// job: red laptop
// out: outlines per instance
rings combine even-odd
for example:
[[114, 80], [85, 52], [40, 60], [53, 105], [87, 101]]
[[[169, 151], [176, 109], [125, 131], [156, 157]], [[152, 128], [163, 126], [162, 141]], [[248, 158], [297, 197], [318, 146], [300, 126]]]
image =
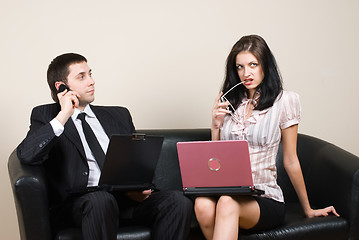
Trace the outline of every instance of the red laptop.
[[205, 196], [218, 195], [259, 195], [264, 193], [264, 191], [256, 189], [253, 185], [252, 175], [247, 141], [239, 140], [228, 140], [224, 141], [206, 141], [184, 142], [178, 142], [177, 147], [180, 167], [183, 187], [183, 190], [186, 195], [201, 195]]

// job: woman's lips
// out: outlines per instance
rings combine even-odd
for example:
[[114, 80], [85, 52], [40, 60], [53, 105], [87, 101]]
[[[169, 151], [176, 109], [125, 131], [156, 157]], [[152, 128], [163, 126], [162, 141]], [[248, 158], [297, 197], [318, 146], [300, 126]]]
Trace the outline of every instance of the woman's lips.
[[248, 79], [244, 80], [244, 85], [250, 85], [253, 81], [253, 79]]

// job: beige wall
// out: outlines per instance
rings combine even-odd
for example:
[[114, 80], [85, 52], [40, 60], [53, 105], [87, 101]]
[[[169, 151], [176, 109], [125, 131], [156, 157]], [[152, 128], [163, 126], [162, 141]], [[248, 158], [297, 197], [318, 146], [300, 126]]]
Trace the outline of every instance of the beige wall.
[[265, 38], [277, 59], [284, 81], [286, 89], [298, 92], [301, 97], [303, 112], [300, 132], [322, 138], [358, 155], [359, 129], [358, 124], [359, 114], [356, 94], [359, 87], [358, 69], [359, 41], [359, 1], [308, 0], [294, 1], [283, 0], [251, 1], [230, 0], [226, 1], [200, 0], [169, 1], [147, 0], [128, 1], [116, 0], [99, 1], [95, 0], [67, 1], [21, 1], [0, 0], [0, 23], [1, 121], [0, 152], [2, 156], [0, 182], [2, 190], [0, 227], [0, 239], [19, 239], [16, 215], [7, 172], [7, 159], [10, 153], [24, 137], [28, 129], [30, 112], [33, 106], [51, 102], [46, 80], [46, 69], [52, 58], [65, 52], [77, 52], [86, 56], [93, 71], [97, 89], [95, 104], [127, 106], [130, 110], [137, 128], [204, 128], [210, 126], [210, 114], [213, 101], [223, 80], [225, 59], [231, 47], [242, 35], [256, 33]]

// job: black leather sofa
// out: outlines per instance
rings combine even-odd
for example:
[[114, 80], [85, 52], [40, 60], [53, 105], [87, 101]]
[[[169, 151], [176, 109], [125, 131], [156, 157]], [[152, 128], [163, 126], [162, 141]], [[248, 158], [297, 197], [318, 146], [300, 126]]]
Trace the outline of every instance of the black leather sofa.
[[[303, 134], [298, 134], [298, 153], [307, 187], [309, 199], [313, 207], [322, 207], [334, 205], [341, 217], [332, 216], [309, 219], [305, 218], [293, 188], [283, 168], [281, 153], [281, 148], [277, 157], [278, 181], [284, 192], [287, 209], [285, 225], [269, 231], [252, 233], [242, 232], [239, 239], [243, 240], [258, 239], [275, 239], [336, 240], [346, 239], [355, 240], [359, 238], [359, 157], [349, 153], [334, 145], [319, 139]], [[21, 165], [14, 150], [9, 159], [8, 167], [17, 213], [21, 240], [41, 240], [54, 239], [53, 235], [56, 235], [55, 239], [68, 240], [81, 239], [80, 229], [64, 229], [57, 233], [52, 233], [50, 225], [47, 198], [47, 186], [43, 169], [39, 167]], [[165, 136], [163, 147], [155, 176], [155, 183], [159, 189], [176, 189], [181, 190], [181, 181], [176, 148], [177, 141], [204, 140], [210, 140], [210, 129], [178, 129], [176, 130], [141, 130], [137, 131], [148, 134]], [[143, 226], [126, 226], [119, 228], [117, 239], [150, 239], [150, 229]], [[189, 239], [204, 239], [195, 221]]]

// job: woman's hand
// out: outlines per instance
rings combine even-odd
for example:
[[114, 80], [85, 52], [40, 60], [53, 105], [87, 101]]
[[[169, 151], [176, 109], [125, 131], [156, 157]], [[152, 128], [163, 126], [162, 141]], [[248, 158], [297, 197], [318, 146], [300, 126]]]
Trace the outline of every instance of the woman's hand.
[[220, 93], [215, 100], [214, 105], [212, 111], [212, 122], [211, 129], [214, 130], [219, 130], [223, 123], [225, 115], [230, 113], [230, 111], [226, 109], [229, 104], [229, 102], [228, 101], [224, 102], [221, 102], [221, 97], [223, 94], [223, 92], [220, 92]]
[[338, 217], [340, 216], [336, 211], [334, 207], [332, 206], [327, 207], [322, 209], [319, 209], [315, 210], [311, 209], [307, 212], [305, 213], [308, 218], [310, 218], [324, 216], [324, 217], [329, 215], [331, 213]]

